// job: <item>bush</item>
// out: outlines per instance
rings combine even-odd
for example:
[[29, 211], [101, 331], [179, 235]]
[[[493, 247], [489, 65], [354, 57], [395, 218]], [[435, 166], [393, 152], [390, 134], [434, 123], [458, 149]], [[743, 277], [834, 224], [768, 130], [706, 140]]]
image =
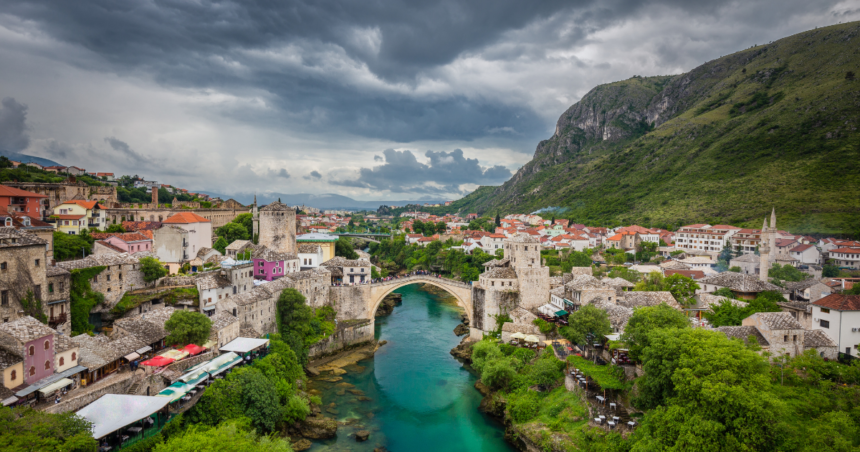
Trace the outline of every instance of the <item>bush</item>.
[[516, 397], [511, 398], [508, 403], [508, 411], [514, 423], [521, 423], [528, 422], [536, 416], [540, 408], [540, 399], [537, 393], [532, 391], [528, 391]]
[[155, 281], [167, 275], [168, 271], [157, 259], [150, 257], [144, 257], [139, 260], [140, 265], [140, 269], [144, 277], [144, 281], [149, 282]]
[[498, 357], [498, 358], [485, 362], [481, 374], [481, 381], [488, 386], [495, 388], [504, 388], [513, 380], [516, 374], [514, 359], [506, 357]]

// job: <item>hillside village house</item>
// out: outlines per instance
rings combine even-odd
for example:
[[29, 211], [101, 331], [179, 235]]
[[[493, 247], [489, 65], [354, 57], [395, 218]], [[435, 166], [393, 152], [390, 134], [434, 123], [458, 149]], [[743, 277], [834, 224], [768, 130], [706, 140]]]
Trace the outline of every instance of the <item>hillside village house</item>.
[[837, 248], [828, 252], [828, 257], [836, 262], [837, 266], [855, 269], [860, 269], [860, 248]]
[[133, 253], [144, 251], [151, 251], [153, 241], [145, 235], [134, 232], [129, 233], [92, 233], [93, 238], [98, 240], [94, 243], [93, 254], [102, 254], [106, 252]]
[[[163, 221], [163, 225], [175, 226], [188, 231], [187, 244], [187, 252], [188, 256], [196, 256], [197, 252], [202, 248], [211, 248], [212, 244], [212, 225], [211, 221], [203, 217], [192, 212], [180, 212], [169, 217]], [[189, 257], [184, 258], [189, 260]]]
[[614, 235], [614, 236], [605, 240], [605, 243], [608, 248], [614, 248], [627, 251], [628, 252], [635, 252], [641, 244], [642, 240], [640, 236], [637, 232], [630, 231], [626, 231]]
[[298, 243], [298, 256], [301, 266], [301, 270], [305, 270], [318, 267], [324, 260], [322, 248], [318, 244], [306, 243]]
[[760, 256], [750, 253], [732, 259], [728, 262], [730, 267], [740, 267], [740, 273], [751, 275], [758, 275], [761, 260]]
[[297, 235], [296, 240], [297, 244], [315, 244], [321, 246], [323, 255], [322, 263], [335, 257], [335, 246], [340, 236], [330, 234], [318, 233], [308, 233], [306, 234]]
[[52, 218], [56, 219], [57, 230], [64, 233], [74, 235], [80, 234], [83, 229], [105, 229], [106, 217], [97, 201], [70, 200], [62, 203], [54, 208]]
[[813, 329], [822, 331], [836, 342], [839, 352], [855, 358], [860, 357], [860, 315], [860, 295], [832, 294], [812, 303]]
[[47, 196], [23, 190], [17, 188], [0, 185], [0, 212], [4, 213], [13, 212], [37, 219], [44, 219], [43, 205], [47, 203]]
[[722, 332], [730, 338], [738, 338], [747, 342], [750, 337], [755, 338], [761, 348], [761, 352], [768, 352], [775, 356], [786, 356], [795, 357], [807, 350], [815, 350], [820, 356], [830, 359], [837, 358], [836, 343], [829, 337], [820, 331], [805, 329], [789, 312], [760, 312], [743, 319], [741, 326], [720, 327], [716, 330]]
[[189, 246], [189, 231], [176, 225], [166, 225], [153, 231], [154, 245], [154, 252], [159, 261], [169, 270], [170, 274], [175, 274], [190, 257], [188, 250]]
[[729, 238], [730, 245], [732, 250], [746, 255], [748, 254], [752, 255], [759, 248], [761, 237], [761, 230], [744, 228], [737, 231]]
[[742, 228], [726, 225], [693, 224], [679, 228], [675, 235], [675, 246], [680, 249], [692, 251], [709, 251], [718, 252], [722, 250], [729, 241], [729, 239]]
[[814, 245], [808, 244], [800, 244], [789, 250], [789, 257], [794, 259], [803, 264], [809, 264], [816, 265], [821, 263], [820, 258], [820, 254], [818, 250]]
[[762, 281], [754, 276], [745, 274], [726, 271], [703, 279], [698, 281], [700, 288], [696, 293], [712, 293], [722, 288], [729, 288], [739, 300], [750, 300], [755, 298], [760, 292], [769, 291], [783, 292], [781, 288], [771, 283]]
[[282, 277], [286, 274], [300, 271], [299, 259], [297, 255], [293, 253], [281, 253], [262, 246], [260, 246], [254, 252], [252, 256], [254, 278], [262, 280], [271, 281]]

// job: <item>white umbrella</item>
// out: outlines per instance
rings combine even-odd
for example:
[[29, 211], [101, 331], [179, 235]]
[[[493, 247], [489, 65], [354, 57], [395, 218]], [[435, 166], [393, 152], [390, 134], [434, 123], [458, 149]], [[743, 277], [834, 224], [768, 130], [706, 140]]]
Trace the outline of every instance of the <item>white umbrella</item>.
[[536, 343], [539, 342], [539, 338], [537, 336], [533, 335], [530, 335], [525, 337], [525, 341], [528, 342]]
[[524, 333], [520, 332], [516, 332], [511, 335], [512, 340], [513, 339], [522, 339], [526, 338], [526, 335]]

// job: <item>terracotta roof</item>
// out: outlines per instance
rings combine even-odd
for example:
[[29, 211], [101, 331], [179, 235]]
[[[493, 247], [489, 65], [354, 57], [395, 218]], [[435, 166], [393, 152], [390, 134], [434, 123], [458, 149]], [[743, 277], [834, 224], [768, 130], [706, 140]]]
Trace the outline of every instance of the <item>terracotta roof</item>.
[[152, 221], [123, 221], [122, 224], [123, 229], [130, 232], [139, 232], [142, 230], [148, 230], [157, 229], [161, 227], [162, 222]]
[[790, 250], [790, 252], [797, 252], [797, 253], [805, 251], [811, 248], [813, 248], [813, 245], [806, 244], [804, 245], [800, 245], [795, 247]]
[[860, 249], [850, 248], [840, 248], [832, 250], [831, 249], [830, 253], [839, 253], [856, 254], [860, 254]]
[[810, 348], [825, 347], [835, 347], [839, 346], [822, 330], [806, 330], [804, 334], [804, 347]]
[[698, 281], [699, 285], [708, 284], [722, 287], [726, 287], [734, 291], [749, 293], [767, 291], [781, 291], [781, 288], [768, 282], [761, 281], [755, 276], [732, 272], [724, 272]]
[[73, 204], [78, 205], [85, 208], [89, 210], [94, 208], [97, 204], [99, 202], [95, 201], [72, 200], [71, 200], [61, 203], [64, 204]]
[[181, 212], [175, 214], [163, 221], [164, 224], [185, 224], [194, 223], [211, 222], [203, 217], [192, 212]]
[[43, 198], [47, 198], [47, 196], [23, 190], [16, 188], [3, 185], [0, 185], [0, 197], [22, 197]]
[[698, 270], [686, 270], [672, 269], [668, 269], [664, 271], [664, 276], [668, 277], [677, 274], [696, 280], [698, 280], [705, 277], [704, 271]]
[[860, 311], [860, 295], [831, 294], [816, 301], [812, 304], [825, 308], [843, 311]]
[[56, 217], [60, 220], [78, 220], [85, 217], [85, 215], [51, 215]]
[[725, 326], [716, 328], [716, 330], [725, 334], [730, 338], [737, 338], [742, 340], [746, 343], [748, 343], [748, 338], [751, 336], [755, 338], [760, 346], [769, 346], [769, 343], [756, 327], [752, 326]]
[[785, 247], [797, 243], [797, 240], [793, 239], [776, 239], [775, 243], [777, 247]]
[[98, 240], [94, 243], [96, 243], [107, 248], [119, 253], [124, 253], [125, 251], [118, 247], [106, 241], [102, 240]]

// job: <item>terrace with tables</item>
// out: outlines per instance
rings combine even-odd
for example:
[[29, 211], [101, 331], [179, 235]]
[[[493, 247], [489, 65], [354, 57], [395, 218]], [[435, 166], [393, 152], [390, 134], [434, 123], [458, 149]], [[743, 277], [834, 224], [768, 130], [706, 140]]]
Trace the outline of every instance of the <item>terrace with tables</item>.
[[632, 386], [632, 382], [626, 381], [623, 372], [618, 372], [616, 366], [609, 366], [601, 360], [597, 363], [586, 360], [580, 356], [573, 355], [567, 358], [566, 385], [569, 390], [583, 391], [592, 414], [589, 424], [610, 430], [623, 429], [631, 430], [638, 424], [630, 416], [620, 397]]

